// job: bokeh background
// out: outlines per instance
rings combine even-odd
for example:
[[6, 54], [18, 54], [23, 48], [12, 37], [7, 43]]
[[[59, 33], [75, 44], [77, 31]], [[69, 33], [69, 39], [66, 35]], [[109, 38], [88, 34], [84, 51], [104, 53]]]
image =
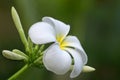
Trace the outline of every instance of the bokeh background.
[[69, 73], [63, 76], [59, 76], [54, 74], [50, 72], [45, 69], [31, 68], [29, 69], [16, 80], [120, 80], [120, 0], [1, 0], [0, 3], [0, 80], [5, 80], [13, 74], [18, 70], [24, 65], [24, 63], [20, 61], [12, 61], [4, 58], [1, 53], [4, 49], [12, 50], [12, 49], [16, 48], [21, 50], [24, 51], [23, 46], [20, 40], [18, 33], [12, 20], [11, 13], [11, 7], [14, 6], [17, 10], [21, 19], [22, 24], [26, 34], [27, 35], [28, 30], [31, 25], [36, 22], [41, 21], [42, 17], [46, 16], [50, 16], [62, 21], [66, 23], [71, 25], [71, 29], [70, 34], [75, 35], [79, 38], [89, 58], [88, 65], [92, 66], [96, 68], [96, 72], [87, 73], [83, 73], [78, 77], [74, 79], [70, 79], [69, 77]]

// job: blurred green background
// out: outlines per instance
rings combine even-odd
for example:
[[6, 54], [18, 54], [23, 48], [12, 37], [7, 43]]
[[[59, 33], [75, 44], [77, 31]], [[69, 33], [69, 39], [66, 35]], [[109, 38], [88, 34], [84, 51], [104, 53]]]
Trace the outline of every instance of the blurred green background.
[[[120, 0], [1, 0], [0, 3], [0, 52], [5, 49], [11, 50], [15, 48], [17, 48], [23, 51], [24, 51], [23, 46], [20, 40], [18, 33], [12, 20], [11, 13], [11, 7], [14, 6], [17, 10], [21, 19], [21, 21], [24, 27], [23, 27], [27, 35], [28, 30], [31, 25], [36, 22], [41, 21], [42, 17], [46, 16], [50, 16], [71, 25], [71, 29], [70, 34], [75, 35], [79, 38], [87, 54], [89, 59], [87, 64], [96, 68], [96, 72], [87, 73], [83, 73], [78, 77], [74, 79], [75, 80], [120, 80]], [[50, 72], [45, 69], [30, 68], [16, 80], [73, 80], [69, 78], [69, 73], [63, 76], [59, 76], [54, 74]], [[24, 63], [20, 61], [13, 61], [6, 59], [0, 53], [0, 80], [5, 80], [13, 74], [18, 70], [24, 65]]]

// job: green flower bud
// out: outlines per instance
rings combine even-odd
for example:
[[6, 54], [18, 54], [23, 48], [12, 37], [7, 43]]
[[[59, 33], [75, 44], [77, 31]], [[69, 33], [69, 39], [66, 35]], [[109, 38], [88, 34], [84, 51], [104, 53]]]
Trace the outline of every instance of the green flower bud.
[[21, 51], [17, 49], [13, 49], [12, 52], [13, 52], [20, 55], [25, 57], [28, 58], [28, 56], [24, 53]]
[[15, 8], [13, 7], [12, 6], [11, 11], [12, 17], [18, 32], [23, 43], [26, 49], [28, 48], [28, 43], [23, 29], [22, 26], [19, 16]]
[[19, 54], [17, 54], [8, 50], [3, 50], [2, 52], [3, 56], [7, 58], [7, 59], [16, 60], [23, 60], [27, 58]]

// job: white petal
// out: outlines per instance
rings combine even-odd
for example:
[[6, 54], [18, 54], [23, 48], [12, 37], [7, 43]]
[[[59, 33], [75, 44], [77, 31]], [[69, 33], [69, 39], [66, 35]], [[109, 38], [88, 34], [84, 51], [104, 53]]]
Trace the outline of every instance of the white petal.
[[88, 58], [85, 52], [80, 43], [80, 42], [76, 36], [67, 36], [64, 40], [62, 44], [65, 44], [63, 46], [73, 47], [78, 50], [82, 57], [83, 63], [86, 64], [88, 60]]
[[55, 37], [54, 31], [53, 27], [49, 24], [44, 22], [40, 22], [33, 24], [29, 30], [29, 35], [33, 43], [34, 42], [36, 44], [46, 44], [44, 43], [54, 42], [56, 40]]
[[48, 23], [54, 27], [56, 34], [56, 36], [57, 38], [62, 37], [61, 41], [64, 39], [69, 32], [70, 28], [70, 26], [65, 24], [65, 23], [62, 22], [53, 18], [49, 17], [43, 17], [42, 21], [43, 19], [43, 21]]
[[45, 66], [48, 70], [60, 75], [64, 74], [69, 71], [71, 64], [72, 60], [70, 55], [65, 51], [61, 50], [58, 45], [58, 43], [57, 45], [56, 43], [52, 45], [46, 50], [44, 55], [43, 56], [43, 62]]
[[83, 68], [83, 63], [81, 55], [78, 53], [80, 52], [78, 52], [74, 49], [68, 48], [64, 49], [69, 52], [73, 57], [74, 61], [74, 64], [73, 69], [70, 75], [71, 78], [74, 78], [78, 76], [81, 72]]

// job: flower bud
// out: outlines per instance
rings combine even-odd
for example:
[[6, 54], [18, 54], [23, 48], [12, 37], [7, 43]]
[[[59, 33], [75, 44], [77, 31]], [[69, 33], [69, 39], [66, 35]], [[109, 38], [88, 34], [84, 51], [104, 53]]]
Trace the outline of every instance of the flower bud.
[[13, 49], [12, 52], [13, 52], [20, 55], [25, 57], [28, 58], [28, 56], [24, 53], [21, 51], [17, 49]]
[[8, 59], [15, 60], [23, 60], [27, 58], [19, 54], [17, 54], [8, 50], [3, 50], [2, 54], [4, 54], [2, 55]]
[[90, 72], [95, 71], [95, 68], [88, 66], [83, 66], [83, 68], [82, 72]]

